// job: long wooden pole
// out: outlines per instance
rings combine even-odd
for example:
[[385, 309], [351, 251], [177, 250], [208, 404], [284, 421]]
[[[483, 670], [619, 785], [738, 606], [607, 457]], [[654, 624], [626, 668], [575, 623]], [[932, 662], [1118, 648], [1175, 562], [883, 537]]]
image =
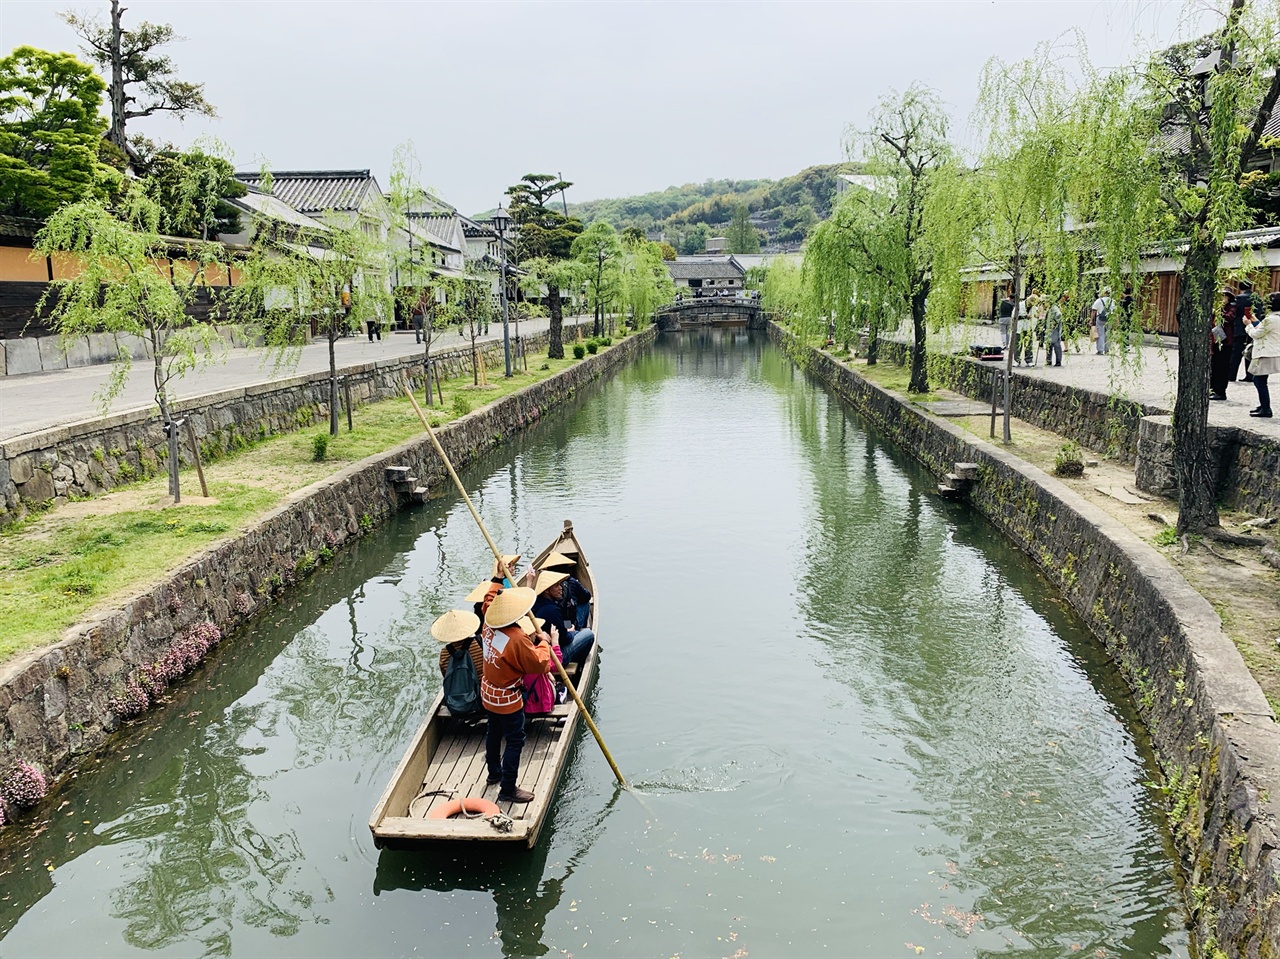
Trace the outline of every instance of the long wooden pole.
[[[418, 404], [410, 386], [406, 381], [404, 389], [430, 440], [492, 552], [499, 568], [509, 582], [516, 583], [516, 578], [503, 559], [503, 555], [493, 540], [429, 422]], [[577, 705], [617, 780], [624, 788], [628, 785], [581, 697], [566, 672], [558, 657], [553, 654], [549, 657], [570, 694]], [[531, 612], [527, 615], [532, 635], [538, 631]]]

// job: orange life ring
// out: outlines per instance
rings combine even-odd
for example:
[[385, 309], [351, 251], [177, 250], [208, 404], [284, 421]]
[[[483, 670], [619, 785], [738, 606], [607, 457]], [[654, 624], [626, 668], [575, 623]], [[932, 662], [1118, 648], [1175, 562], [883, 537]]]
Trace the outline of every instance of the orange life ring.
[[489, 816], [501, 813], [500, 807], [494, 802], [481, 798], [471, 798], [467, 799], [456, 799], [430, 810], [425, 818], [432, 819], [450, 819], [465, 812], [470, 816], [475, 817]]

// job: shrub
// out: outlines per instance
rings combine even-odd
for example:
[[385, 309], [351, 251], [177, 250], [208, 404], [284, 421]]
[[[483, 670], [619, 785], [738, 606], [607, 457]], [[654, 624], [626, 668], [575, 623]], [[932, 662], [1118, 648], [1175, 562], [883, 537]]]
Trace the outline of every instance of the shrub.
[[600, 342], [603, 346], [607, 347], [612, 345], [612, 337], [605, 337], [601, 338]]
[[48, 785], [43, 773], [35, 766], [20, 760], [6, 777], [0, 790], [5, 800], [14, 806], [21, 808], [33, 806], [47, 795]]
[[588, 340], [586, 344], [586, 350], [593, 355], [597, 354], [599, 347], [598, 341], [594, 340]]
[[242, 592], [236, 594], [232, 605], [235, 612], [241, 615], [247, 615], [251, 609], [251, 601], [248, 593]]
[[324, 432], [313, 437], [312, 446], [312, 457], [314, 462], [323, 462], [327, 457], [327, 452], [330, 440], [330, 436]]
[[1061, 445], [1056, 453], [1053, 471], [1054, 475], [1068, 477], [1078, 477], [1084, 474], [1084, 459], [1082, 451], [1077, 443], [1069, 441]]
[[551, 368], [549, 363], [544, 363], [539, 367], [540, 371], [547, 371]]
[[144, 712], [149, 706], [151, 702], [151, 697], [136, 679], [132, 678], [127, 681], [121, 694], [110, 698], [107, 705], [115, 715], [121, 719], [131, 718]]
[[456, 393], [453, 398], [451, 406], [453, 413], [460, 417], [469, 414], [472, 408], [468, 399], [462, 393]]
[[584, 358], [586, 354], [586, 349], [583, 344], [578, 343], [573, 346], [573, 354], [575, 358], [580, 360]]

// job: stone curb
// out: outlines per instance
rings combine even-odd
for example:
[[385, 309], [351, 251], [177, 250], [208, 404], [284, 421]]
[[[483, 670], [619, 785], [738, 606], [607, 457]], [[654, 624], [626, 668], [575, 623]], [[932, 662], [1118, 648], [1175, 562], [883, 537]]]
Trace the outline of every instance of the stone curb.
[[[1197, 941], [1203, 946], [1214, 943], [1231, 957], [1267, 955], [1280, 939], [1280, 730], [1266, 699], [1211, 606], [1160, 553], [1114, 519], [1041, 470], [886, 391], [821, 351], [806, 347], [809, 372], [854, 406], [875, 429], [940, 476], [960, 461], [978, 463], [979, 477], [969, 500], [1036, 563], [1102, 641], [1129, 681], [1165, 773], [1171, 807], [1184, 811], [1170, 826], [1186, 880], [1184, 896]], [[784, 345], [792, 342], [789, 332], [771, 323], [770, 337]]]

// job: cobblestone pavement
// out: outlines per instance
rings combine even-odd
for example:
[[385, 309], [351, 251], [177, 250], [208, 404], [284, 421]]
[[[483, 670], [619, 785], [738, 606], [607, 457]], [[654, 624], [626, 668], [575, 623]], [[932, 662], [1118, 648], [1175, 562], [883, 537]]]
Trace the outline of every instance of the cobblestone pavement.
[[[99, 365], [65, 370], [0, 378], [0, 442], [13, 437], [103, 415], [104, 411], [94, 397], [109, 381], [111, 366]], [[228, 349], [221, 360], [193, 371], [171, 385], [177, 399], [248, 386], [328, 369], [328, 343], [323, 340], [303, 348], [297, 365], [277, 370], [262, 349]], [[413, 333], [386, 333], [381, 341], [369, 342], [364, 335], [340, 339], [335, 346], [338, 368], [420, 353], [423, 345], [415, 344]], [[154, 391], [150, 360], [136, 361], [124, 389], [106, 412], [112, 414], [153, 406]], [[468, 341], [454, 330], [436, 332], [431, 351], [452, 349]], [[547, 319], [521, 320], [519, 334], [529, 335], [547, 330]], [[501, 340], [501, 323], [492, 325], [486, 340]], [[516, 335], [513, 323], [510, 335]]]
[[[1113, 343], [1108, 356], [1097, 355], [1087, 338], [1081, 338], [1078, 342], [1065, 348], [1062, 367], [1046, 367], [1043, 349], [1038, 350], [1034, 367], [1015, 366], [1015, 370], [1026, 375], [1125, 398], [1169, 411], [1173, 408], [1176, 390], [1178, 363], [1176, 341], [1169, 337], [1168, 346], [1144, 345], [1122, 351]], [[1262, 421], [1247, 414], [1259, 404], [1253, 384], [1240, 380], [1228, 385], [1226, 402], [1210, 402], [1210, 422], [1215, 425], [1242, 427], [1280, 440], [1280, 417]], [[929, 349], [941, 351], [964, 351], [971, 344], [996, 345], [1000, 343], [999, 329], [993, 325], [980, 324], [958, 326], [930, 335]], [[1280, 377], [1271, 392], [1280, 389]], [[1276, 396], [1275, 406], [1280, 406], [1280, 396]], [[906, 328], [899, 332], [905, 338]]]

